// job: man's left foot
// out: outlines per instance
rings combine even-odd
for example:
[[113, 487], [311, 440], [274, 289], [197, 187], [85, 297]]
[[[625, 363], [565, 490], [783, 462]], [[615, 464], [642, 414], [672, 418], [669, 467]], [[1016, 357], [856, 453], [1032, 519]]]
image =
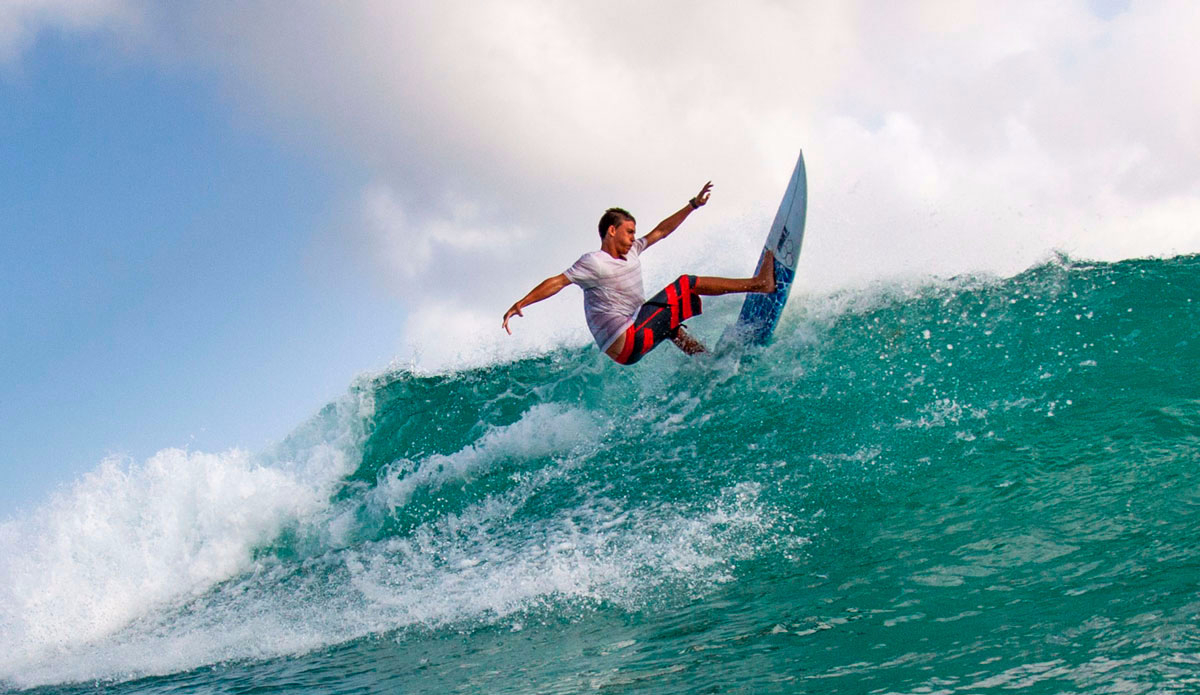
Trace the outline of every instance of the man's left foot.
[[706, 352], [705, 346], [684, 330], [684, 325], [680, 325], [675, 335], [672, 339], [675, 345], [681, 349], [686, 355], [694, 355]]

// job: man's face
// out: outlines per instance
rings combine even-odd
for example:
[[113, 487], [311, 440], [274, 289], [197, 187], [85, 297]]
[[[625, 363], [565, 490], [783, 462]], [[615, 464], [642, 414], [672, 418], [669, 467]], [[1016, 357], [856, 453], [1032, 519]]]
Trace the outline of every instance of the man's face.
[[636, 238], [636, 222], [627, 220], [616, 226], [613, 234], [615, 247], [620, 256], [624, 256], [631, 248]]

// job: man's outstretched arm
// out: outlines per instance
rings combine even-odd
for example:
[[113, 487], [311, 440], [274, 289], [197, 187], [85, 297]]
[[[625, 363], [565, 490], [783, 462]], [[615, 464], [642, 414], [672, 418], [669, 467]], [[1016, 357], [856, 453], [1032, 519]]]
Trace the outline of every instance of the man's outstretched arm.
[[556, 294], [570, 283], [564, 273], [547, 278], [520, 300], [513, 304], [504, 316], [502, 326], [511, 336], [511, 330], [508, 326], [509, 319], [515, 316], [523, 316], [522, 309], [530, 304], [544, 300]]
[[712, 184], [710, 180], [703, 187], [700, 193], [692, 199], [681, 209], [661, 222], [645, 237], [647, 248], [672, 233], [694, 210], [707, 203], [711, 193]]

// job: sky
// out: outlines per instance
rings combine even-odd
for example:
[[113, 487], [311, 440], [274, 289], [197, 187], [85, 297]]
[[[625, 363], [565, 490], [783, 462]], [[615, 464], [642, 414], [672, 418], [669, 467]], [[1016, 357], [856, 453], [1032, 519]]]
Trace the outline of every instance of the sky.
[[395, 366], [437, 371], [589, 342], [575, 287], [525, 313], [505, 336], [499, 318], [513, 301], [596, 246], [595, 219], [612, 204], [633, 210], [643, 230], [681, 207], [708, 180], [715, 182], [712, 201], [669, 240], [671, 251], [644, 258], [648, 288], [682, 273], [747, 275], [800, 148], [808, 164], [810, 205], [799, 292], [822, 292], [915, 276], [1018, 272], [1059, 252], [1101, 260], [1200, 252], [1200, 5], [1188, 1], [838, 2], [563, 2], [543, 1], [154, 3], [147, 0], [5, 0], [0, 12], [0, 517], [22, 512], [112, 455], [139, 462], [162, 448], [261, 450], [346, 390], [356, 376]]

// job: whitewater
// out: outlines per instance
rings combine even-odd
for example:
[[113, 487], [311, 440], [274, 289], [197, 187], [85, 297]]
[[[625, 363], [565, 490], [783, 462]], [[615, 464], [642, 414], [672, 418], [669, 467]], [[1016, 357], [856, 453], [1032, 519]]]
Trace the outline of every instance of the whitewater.
[[[664, 347], [633, 368], [620, 368], [589, 347], [561, 348], [518, 360], [434, 375], [398, 369], [361, 378], [281, 443], [266, 452], [164, 450], [144, 462], [107, 461], [32, 512], [0, 523], [0, 691], [40, 693], [457, 692], [480, 693], [1167, 693], [1200, 691], [1200, 337], [1200, 255], [1092, 263], [1062, 256], [1009, 278], [978, 276], [888, 283], [825, 295], [794, 293], [771, 346], [691, 359]], [[734, 317], [738, 300], [711, 299], [695, 330], [711, 342]]]

